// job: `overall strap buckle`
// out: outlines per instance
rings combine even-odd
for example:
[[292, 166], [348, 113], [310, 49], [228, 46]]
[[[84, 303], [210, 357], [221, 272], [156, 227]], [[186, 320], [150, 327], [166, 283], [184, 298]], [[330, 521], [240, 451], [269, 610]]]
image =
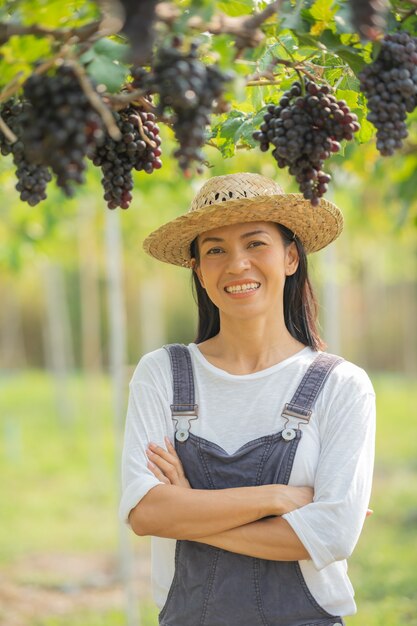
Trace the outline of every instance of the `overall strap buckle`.
[[291, 418], [295, 418], [298, 422], [296, 430], [300, 430], [300, 426], [308, 424], [312, 415], [315, 403], [328, 377], [334, 368], [344, 360], [340, 357], [326, 353], [320, 353], [314, 360], [308, 368], [296, 390], [290, 402], [285, 404], [282, 415], [286, 421], [286, 426], [282, 433], [283, 440], [289, 441], [295, 438], [296, 434], [294, 428], [288, 427], [288, 423]]
[[191, 428], [191, 421], [197, 419], [198, 419], [198, 405], [194, 404], [195, 405], [189, 405], [189, 409], [184, 410], [183, 406], [179, 407], [175, 405], [171, 405], [171, 410], [172, 418], [175, 423], [175, 437], [179, 442], [183, 442], [187, 440], [189, 436], [189, 432]]
[[188, 439], [192, 420], [198, 419], [198, 406], [195, 402], [195, 395], [193, 371], [190, 353], [187, 347], [182, 344], [170, 344], [164, 346], [168, 353], [170, 358], [173, 380], [173, 404], [170, 405], [172, 418], [175, 423], [175, 437], [178, 442], [183, 442]]

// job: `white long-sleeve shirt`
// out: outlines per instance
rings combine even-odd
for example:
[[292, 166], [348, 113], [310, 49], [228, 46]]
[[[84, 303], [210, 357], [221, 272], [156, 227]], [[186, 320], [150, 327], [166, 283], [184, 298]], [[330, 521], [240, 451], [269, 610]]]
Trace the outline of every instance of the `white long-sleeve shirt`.
[[[284, 515], [312, 558], [299, 563], [308, 587], [319, 604], [332, 615], [355, 614], [354, 592], [347, 574], [346, 559], [352, 552], [361, 532], [370, 498], [374, 456], [375, 422], [375, 397], [372, 385], [365, 371], [346, 360], [333, 370], [318, 398], [309, 425], [301, 425], [303, 434], [298, 447], [289, 481], [290, 486], [314, 486], [314, 502]], [[191, 354], [199, 416], [192, 424], [192, 433], [217, 444], [231, 454], [248, 441], [282, 430], [287, 425], [281, 414], [285, 403], [290, 401], [305, 372], [318, 353], [308, 348], [269, 368], [248, 375], [233, 375], [209, 363], [194, 343], [188, 346]], [[159, 482], [147, 467], [146, 446], [152, 441], [164, 447], [164, 435], [174, 441], [174, 427], [170, 407], [173, 395], [171, 366], [168, 353], [162, 348], [143, 356], [131, 379], [122, 464], [122, 479], [123, 491], [120, 506], [120, 517], [126, 522], [130, 511]], [[152, 537], [152, 582], [155, 602], [160, 608], [164, 605], [174, 573], [175, 540]], [[290, 422], [288, 426], [298, 427]]]

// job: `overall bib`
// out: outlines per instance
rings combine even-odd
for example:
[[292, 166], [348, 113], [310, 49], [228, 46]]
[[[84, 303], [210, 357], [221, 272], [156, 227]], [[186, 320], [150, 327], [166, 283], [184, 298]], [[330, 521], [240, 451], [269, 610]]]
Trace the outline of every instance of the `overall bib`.
[[[318, 604], [307, 587], [298, 562], [272, 561], [237, 554], [192, 541], [178, 540], [176, 545], [174, 578], [165, 604], [159, 615], [159, 626], [339, 626], [345, 624], [340, 617], [331, 615]], [[289, 418], [308, 424], [315, 401], [328, 375], [343, 359], [324, 353], [318, 355], [306, 372], [291, 401], [285, 405], [282, 415], [287, 419], [287, 428], [277, 433], [260, 437], [245, 444], [234, 453], [229, 454], [218, 445], [191, 433], [192, 421], [197, 419], [191, 358], [187, 347], [179, 344], [165, 346], [170, 355], [174, 390], [172, 416], [175, 423], [175, 447], [191, 486], [197, 489], [217, 489], [270, 484], [288, 484], [293, 462], [302, 433], [301, 429], [288, 427]]]

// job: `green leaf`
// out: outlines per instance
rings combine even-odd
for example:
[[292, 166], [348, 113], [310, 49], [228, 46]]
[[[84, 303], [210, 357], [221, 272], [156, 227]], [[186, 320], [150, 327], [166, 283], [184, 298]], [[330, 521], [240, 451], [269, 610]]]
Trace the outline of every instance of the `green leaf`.
[[279, 13], [280, 23], [282, 28], [288, 29], [296, 31], [298, 36], [299, 32], [303, 32], [308, 31], [308, 27], [304, 21], [303, 10], [303, 2], [299, 0], [294, 8], [293, 4], [288, 3], [288, 9], [281, 9]]
[[353, 49], [349, 49], [345, 47], [337, 50], [337, 54], [346, 62], [355, 73], [357, 76], [363, 68], [365, 64], [363, 57], [359, 54], [353, 51]]
[[75, 27], [87, 22], [91, 21], [99, 16], [99, 11], [97, 3], [87, 0], [70, 0], [66, 2], [62, 2], [62, 0], [33, 1], [27, 0], [19, 0], [15, 3], [19, 6], [19, 15], [22, 23], [27, 25], [36, 23], [41, 26], [55, 28]]
[[194, 15], [198, 15], [205, 21], [209, 21], [214, 13], [215, 9], [214, 3], [210, 0], [192, 0], [191, 4], [190, 9], [187, 13], [189, 17]]
[[[375, 135], [376, 131], [374, 126], [367, 120], [364, 115], [361, 120], [359, 117], [360, 129], [355, 135], [355, 139], [360, 143], [366, 143]], [[358, 111], [355, 112], [358, 113]]]
[[243, 14], [249, 14], [253, 12], [254, 8], [254, 4], [253, 0], [235, 0], [231, 1], [222, 1], [217, 3], [217, 7], [219, 11], [224, 13], [230, 16], [239, 16]]
[[211, 50], [214, 54], [217, 62], [220, 67], [225, 70], [229, 70], [233, 66], [234, 71], [238, 71], [240, 68], [240, 64], [233, 64], [236, 53], [236, 50], [229, 35], [220, 35], [210, 40]]
[[358, 79], [354, 76], [346, 72], [345, 72], [338, 83], [338, 88], [355, 92], [360, 92], [360, 83]]
[[110, 62], [104, 57], [97, 56], [94, 60], [89, 63], [86, 68], [88, 74], [94, 81], [96, 85], [105, 85], [106, 89], [111, 93], [119, 91], [125, 82], [129, 73], [128, 67], [120, 65], [115, 62]]
[[19, 36], [12, 36], [1, 48], [0, 63], [0, 86], [3, 86], [10, 82], [17, 74], [22, 73], [22, 78], [28, 77], [32, 71], [33, 64], [40, 59], [46, 59], [50, 57], [52, 50], [50, 41], [44, 38], [39, 38], [31, 35]]
[[336, 91], [336, 96], [338, 99], [345, 100], [350, 109], [356, 109], [358, 106], [358, 100], [359, 94], [356, 92], [350, 90], [338, 89]]
[[264, 120], [263, 120], [266, 110], [266, 105], [253, 116], [248, 116], [237, 130], [235, 134], [235, 141], [247, 146], [252, 147], [252, 148], [259, 145], [253, 138], [253, 131], [258, 130], [260, 126]]
[[111, 61], [117, 61], [122, 62], [126, 60], [128, 56], [128, 46], [112, 39], [108, 38], [104, 38], [97, 41], [91, 49], [81, 56], [81, 62], [89, 62], [95, 58], [102, 57]]
[[326, 26], [330, 26], [334, 16], [337, 11], [337, 8], [334, 8], [334, 0], [317, 0], [310, 9], [310, 15], [318, 22], [323, 22]]
[[217, 127], [217, 144], [223, 156], [227, 158], [232, 156], [235, 152], [235, 136], [238, 130], [246, 118], [245, 114], [240, 111], [234, 111], [230, 112], [225, 122], [221, 124]]
[[103, 84], [109, 92], [116, 92], [121, 88], [129, 74], [128, 68], [120, 63], [126, 58], [128, 49], [127, 45], [108, 38], [103, 38], [97, 42], [91, 49], [81, 56], [81, 61], [86, 64], [86, 68], [89, 75], [97, 85]]

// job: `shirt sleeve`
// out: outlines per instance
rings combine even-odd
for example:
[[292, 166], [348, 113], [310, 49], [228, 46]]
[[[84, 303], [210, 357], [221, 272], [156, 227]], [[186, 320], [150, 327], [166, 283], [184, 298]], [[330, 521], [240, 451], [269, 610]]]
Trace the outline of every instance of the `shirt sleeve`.
[[314, 501], [310, 504], [283, 515], [295, 532], [309, 553], [315, 568], [319, 570], [336, 561], [349, 558], [359, 538], [365, 519], [371, 492], [375, 444], [375, 395], [368, 377], [363, 370], [357, 369], [362, 374], [345, 381], [334, 389], [321, 434], [321, 449], [314, 484]]
[[157, 387], [146, 363], [141, 360], [129, 385], [129, 396], [121, 465], [122, 492], [119, 508], [119, 518], [127, 523], [130, 512], [153, 487], [162, 484], [147, 467], [148, 459], [145, 452], [148, 443], [152, 441], [165, 447], [164, 436], [172, 436], [172, 422], [169, 402], [162, 389]]

